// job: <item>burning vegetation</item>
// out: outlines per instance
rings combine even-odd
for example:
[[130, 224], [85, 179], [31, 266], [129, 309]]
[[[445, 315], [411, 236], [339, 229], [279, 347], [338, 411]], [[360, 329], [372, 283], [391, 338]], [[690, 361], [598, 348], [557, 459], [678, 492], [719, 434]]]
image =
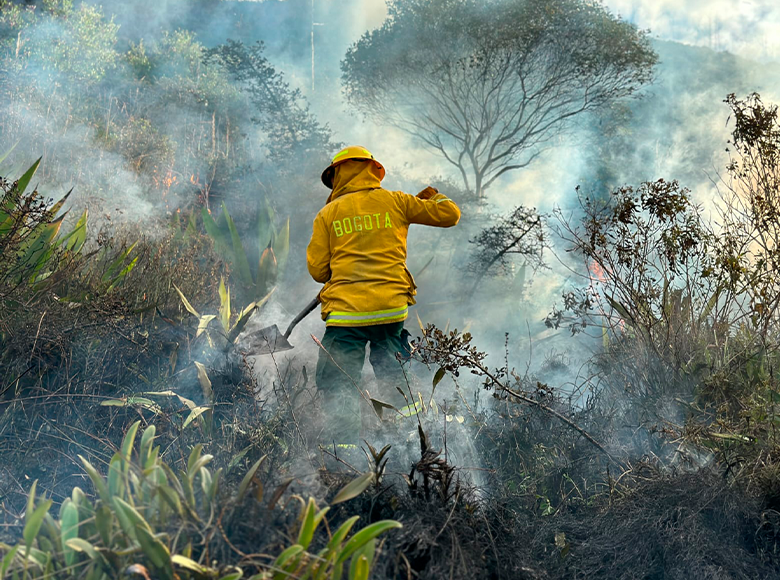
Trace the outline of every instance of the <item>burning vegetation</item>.
[[[266, 579], [471, 578], [537, 579], [768, 578], [780, 575], [780, 446], [776, 440], [780, 394], [780, 128], [777, 107], [755, 94], [729, 96], [729, 156], [706, 211], [684, 184], [670, 178], [577, 190], [577, 207], [548, 212], [518, 203], [489, 205], [500, 176], [526, 168], [577, 128], [570, 120], [596, 114], [620, 125], [620, 110], [652, 80], [657, 59], [647, 35], [593, 3], [579, 1], [391, 0], [385, 24], [358, 39], [341, 58], [346, 100], [371, 119], [403, 130], [456, 169], [455, 178], [430, 178], [464, 209], [461, 230], [445, 241], [421, 233], [410, 244], [410, 266], [422, 286], [408, 352], [398, 359], [404, 380], [387, 388], [367, 375], [350, 382], [363, 406], [362, 445], [356, 449], [321, 435], [342, 418], [324, 415], [312, 367], [323, 342], [295, 336], [296, 351], [282, 352], [266, 328], [280, 312], [298, 310], [315, 295], [302, 264], [312, 219], [325, 200], [310, 193], [343, 133], [318, 119], [304, 94], [271, 63], [264, 44], [234, 40], [202, 44], [195, 33], [172, 28], [152, 38], [123, 38], [107, 10], [62, 0], [21, 3], [0, 0], [0, 134], [5, 147], [0, 175], [0, 579]], [[531, 330], [529, 303], [546, 304], [545, 330]], [[536, 280], [558, 276], [559, 302]], [[569, 269], [565, 282], [549, 264], [552, 255]], [[423, 186], [415, 177], [400, 176], [406, 190]], [[600, 172], [619, 174], [605, 154]], [[517, 341], [530, 343], [527, 360], [516, 349]], [[550, 335], [561, 339], [540, 357]], [[228, 5], [203, 1], [203, 11]]]

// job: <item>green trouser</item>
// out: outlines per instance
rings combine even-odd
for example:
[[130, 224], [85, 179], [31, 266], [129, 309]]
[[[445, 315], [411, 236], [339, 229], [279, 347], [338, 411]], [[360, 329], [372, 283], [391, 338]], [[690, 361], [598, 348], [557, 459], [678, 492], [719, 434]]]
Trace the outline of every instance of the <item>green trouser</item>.
[[361, 377], [365, 356], [366, 344], [370, 345], [369, 359], [379, 384], [379, 392], [372, 392], [370, 396], [391, 404], [397, 404], [400, 396], [395, 387], [405, 389], [406, 384], [401, 364], [396, 356], [398, 352], [403, 359], [409, 356], [408, 332], [404, 330], [402, 322], [388, 324], [357, 327], [328, 326], [321, 343], [326, 351], [320, 350], [316, 373], [316, 383], [322, 398], [323, 419], [324, 423], [321, 440], [323, 444], [338, 443], [358, 444], [360, 435], [361, 423], [361, 397], [358, 391], [361, 386]]

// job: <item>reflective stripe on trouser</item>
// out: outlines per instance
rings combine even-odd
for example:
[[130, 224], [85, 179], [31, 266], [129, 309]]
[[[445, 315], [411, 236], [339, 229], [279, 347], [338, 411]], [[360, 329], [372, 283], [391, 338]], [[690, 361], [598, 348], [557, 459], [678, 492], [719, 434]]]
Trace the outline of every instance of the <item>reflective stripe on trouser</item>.
[[366, 345], [370, 345], [369, 361], [380, 384], [383, 392], [371, 395], [396, 405], [396, 386], [403, 388], [405, 384], [400, 362], [396, 359], [396, 353], [400, 352], [404, 358], [409, 355], [408, 334], [403, 328], [403, 322], [355, 327], [328, 326], [321, 342], [328, 353], [320, 350], [316, 374], [316, 383], [322, 398], [323, 424], [322, 442], [326, 444], [334, 441], [338, 443], [359, 443], [361, 420], [361, 398], [357, 388], [362, 388], [361, 379]]

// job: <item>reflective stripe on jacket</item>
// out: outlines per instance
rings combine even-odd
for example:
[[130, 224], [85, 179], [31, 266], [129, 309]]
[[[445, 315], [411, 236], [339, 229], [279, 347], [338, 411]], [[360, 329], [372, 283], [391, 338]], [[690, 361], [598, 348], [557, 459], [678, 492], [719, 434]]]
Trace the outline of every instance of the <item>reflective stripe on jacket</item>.
[[413, 223], [449, 228], [459, 221], [460, 211], [456, 204], [441, 193], [424, 200], [399, 191], [389, 191], [381, 188], [377, 168], [372, 162], [348, 161], [336, 167], [333, 191], [325, 206], [314, 219], [312, 237], [307, 250], [307, 267], [314, 280], [325, 284], [320, 294], [322, 317], [328, 326], [368, 326], [406, 320], [409, 305], [415, 304], [416, 285], [406, 265], [407, 249], [406, 241], [409, 225]]

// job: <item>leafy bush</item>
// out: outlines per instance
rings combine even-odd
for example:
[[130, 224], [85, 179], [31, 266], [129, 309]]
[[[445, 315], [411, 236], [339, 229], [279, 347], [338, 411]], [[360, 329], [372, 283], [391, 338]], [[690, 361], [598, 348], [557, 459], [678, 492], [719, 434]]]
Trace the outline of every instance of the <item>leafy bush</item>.
[[[32, 486], [28, 498], [22, 542], [14, 546], [0, 544], [5, 553], [0, 564], [0, 579], [10, 572], [13, 578], [27, 579], [57, 577], [77, 577], [95, 579], [119, 577], [141, 560], [161, 579], [183, 578], [239, 579], [245, 571], [236, 566], [218, 565], [208, 560], [207, 552], [194, 554], [193, 546], [199, 538], [213, 537], [224, 510], [243, 500], [264, 458], [257, 461], [246, 474], [233, 497], [220, 494], [222, 470], [212, 471], [207, 467], [214, 457], [202, 453], [202, 445], [196, 445], [190, 453], [185, 466], [178, 475], [160, 457], [161, 448], [155, 445], [155, 426], [150, 426], [142, 432], [136, 456], [133, 452], [140, 420], [130, 426], [120, 448], [109, 461], [107, 477], [103, 477], [88, 460], [79, 457], [98, 495], [93, 502], [78, 486], [61, 504], [57, 519], [51, 515], [52, 499], [36, 496], [36, 482]], [[349, 561], [348, 580], [367, 580], [376, 552], [376, 538], [389, 529], [401, 527], [396, 521], [381, 521], [350, 534], [359, 517], [350, 518], [332, 533], [325, 547], [315, 555], [308, 551], [329, 508], [318, 509], [314, 500], [303, 504], [296, 543], [284, 550], [269, 567], [253, 565], [250, 580], [298, 578], [340, 580]]]

